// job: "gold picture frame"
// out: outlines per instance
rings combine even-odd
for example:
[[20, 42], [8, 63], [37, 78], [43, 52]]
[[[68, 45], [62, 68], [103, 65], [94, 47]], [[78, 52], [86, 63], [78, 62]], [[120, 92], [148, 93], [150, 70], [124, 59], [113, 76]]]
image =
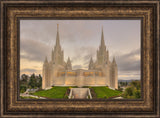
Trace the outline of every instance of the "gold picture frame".
[[[93, 0], [83, 1], [60, 1], [55, 1], [49, 0], [45, 1], [41, 0], [25, 1], [21, 1], [17, 0], [13, 1], [8, 1], [2, 0], [1, 3], [1, 71], [1, 111], [0, 116], [3, 117], [71, 117], [115, 117], [148, 117], [146, 116], [155, 117], [159, 117], [159, 8], [160, 2], [156, 0], [149, 1], [149, 0], [144, 1], [144, 0], [137, 1], [135, 0], [129, 0], [120, 1], [122, 0], [110, 1], [109, 0], [103, 1], [97, 1]], [[19, 31], [19, 21], [22, 19], [98, 19], [141, 19], [141, 25], [141, 66], [142, 98], [134, 100], [56, 100], [20, 100], [18, 95], [19, 93], [18, 89], [18, 85], [19, 65], [20, 54]]]

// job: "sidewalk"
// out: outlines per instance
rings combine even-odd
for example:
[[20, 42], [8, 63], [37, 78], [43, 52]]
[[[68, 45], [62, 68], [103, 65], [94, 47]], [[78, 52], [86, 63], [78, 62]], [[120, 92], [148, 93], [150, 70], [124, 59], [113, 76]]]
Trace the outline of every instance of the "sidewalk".
[[31, 95], [23, 93], [20, 93], [20, 96], [25, 97], [33, 97], [39, 99], [47, 99], [43, 97], [34, 96], [36, 95]]

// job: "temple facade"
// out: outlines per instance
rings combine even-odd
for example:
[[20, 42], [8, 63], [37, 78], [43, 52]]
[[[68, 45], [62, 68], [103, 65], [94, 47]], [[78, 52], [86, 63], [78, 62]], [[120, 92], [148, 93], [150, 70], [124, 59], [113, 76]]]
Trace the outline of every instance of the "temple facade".
[[71, 61], [69, 57], [68, 58], [67, 62], [64, 61], [64, 53], [61, 47], [60, 42], [59, 31], [59, 27], [57, 24], [57, 30], [56, 43], [54, 47], [54, 51], [52, 48], [51, 56], [51, 60], [49, 61], [47, 60], [47, 56], [46, 58], [43, 65], [42, 76], [42, 89], [48, 89], [52, 87], [53, 86], [76, 86], [80, 87], [85, 86], [108, 86], [113, 89], [118, 89], [118, 70], [115, 58], [115, 56], [111, 62], [109, 59], [109, 52], [110, 51], [106, 50], [106, 47], [104, 39], [103, 29], [102, 28], [101, 41], [98, 51], [97, 49], [97, 54], [96, 61], [93, 61], [92, 56], [91, 58], [88, 66], [88, 70], [81, 69], [73, 70]]

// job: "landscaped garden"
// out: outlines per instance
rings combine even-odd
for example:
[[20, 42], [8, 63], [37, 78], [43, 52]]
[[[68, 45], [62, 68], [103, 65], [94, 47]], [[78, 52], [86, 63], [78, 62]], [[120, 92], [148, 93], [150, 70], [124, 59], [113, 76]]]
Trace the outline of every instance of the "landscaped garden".
[[[76, 88], [74, 87], [60, 87], [57, 86], [53, 87], [51, 89], [38, 91], [34, 93], [31, 94], [41, 97], [56, 99], [63, 98], [68, 98], [67, 91], [69, 88]], [[93, 93], [92, 91], [91, 94], [95, 94], [93, 98], [93, 99], [96, 98], [108, 98], [120, 96], [122, 93], [122, 92], [117, 90], [113, 90], [107, 87], [90, 87], [88, 88], [92, 89]]]
[[[20, 93], [22, 94], [26, 94], [26, 92], [33, 95], [37, 96], [37, 98], [30, 96], [25, 95], [21, 95], [21, 99], [39, 99], [38, 97], [48, 98], [53, 99], [59, 99], [63, 98], [68, 99], [69, 94], [70, 92], [70, 88], [77, 88], [76, 86], [72, 87], [69, 87], [55, 86], [50, 89], [46, 90], [42, 90], [42, 79], [41, 75], [35, 75], [34, 73], [30, 76], [24, 74], [21, 76], [20, 83]], [[85, 86], [82, 88], [90, 88], [91, 96], [92, 94], [92, 99], [103, 98], [108, 99], [120, 96], [126, 99], [136, 99], [141, 98], [141, 82], [139, 81], [133, 81], [129, 83], [129, 84], [125, 82], [125, 88], [123, 92], [121, 88], [118, 89], [120, 90], [113, 90], [105, 86], [101, 86], [97, 87]], [[123, 85], [123, 82], [120, 82], [120, 85]], [[39, 89], [37, 92], [36, 89]]]

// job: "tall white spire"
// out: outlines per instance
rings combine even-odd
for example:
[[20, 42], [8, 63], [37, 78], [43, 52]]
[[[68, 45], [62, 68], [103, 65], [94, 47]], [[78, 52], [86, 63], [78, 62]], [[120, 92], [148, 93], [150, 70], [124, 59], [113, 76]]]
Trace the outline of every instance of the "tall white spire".
[[60, 46], [59, 33], [59, 24], [57, 24], [57, 30], [56, 41], [56, 45], [57, 47]]
[[104, 47], [105, 45], [104, 36], [103, 31], [103, 27], [102, 25], [102, 29], [101, 40], [101, 47]]
[[59, 24], [57, 24], [57, 32], [56, 39], [56, 43], [54, 47], [54, 50], [52, 54], [52, 59], [53, 63], [58, 64], [64, 65], [63, 64], [64, 60], [63, 56], [64, 57], [63, 51], [62, 51], [60, 43], [59, 32]]
[[103, 30], [103, 26], [102, 28], [101, 41], [99, 48], [99, 50], [97, 52], [97, 58], [98, 64], [102, 64], [106, 63], [107, 59], [107, 53], [105, 44]]

